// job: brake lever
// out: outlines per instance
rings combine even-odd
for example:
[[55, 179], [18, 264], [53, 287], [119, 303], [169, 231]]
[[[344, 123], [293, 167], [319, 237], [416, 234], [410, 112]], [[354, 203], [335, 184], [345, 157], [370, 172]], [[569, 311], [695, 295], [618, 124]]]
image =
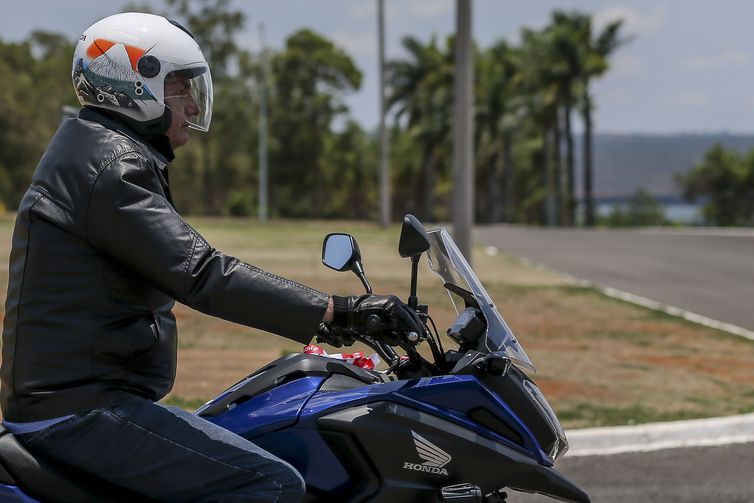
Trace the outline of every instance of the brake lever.
[[388, 365], [388, 372], [400, 363], [400, 358], [392, 347], [379, 341], [368, 335], [360, 334], [355, 337], [376, 350]]

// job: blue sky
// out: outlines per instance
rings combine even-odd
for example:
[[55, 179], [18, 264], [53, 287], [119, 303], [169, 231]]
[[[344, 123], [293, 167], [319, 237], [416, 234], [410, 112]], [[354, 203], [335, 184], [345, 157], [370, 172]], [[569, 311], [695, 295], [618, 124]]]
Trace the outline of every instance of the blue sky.
[[[604, 132], [754, 132], [754, 2], [747, 0], [637, 0], [629, 2], [602, 0], [473, 0], [473, 27], [475, 39], [483, 47], [502, 37], [516, 43], [521, 27], [541, 27], [546, 24], [553, 9], [576, 9], [593, 14], [598, 26], [618, 18], [625, 19], [625, 33], [633, 39], [615, 54], [609, 74], [593, 85], [598, 107], [595, 120], [597, 130]], [[368, 129], [378, 122], [376, 19], [376, 0], [236, 0], [235, 5], [247, 14], [247, 28], [238, 40], [252, 50], [259, 49], [258, 23], [265, 23], [268, 46], [281, 47], [286, 36], [301, 27], [309, 27], [333, 40], [351, 54], [364, 75], [362, 89], [348, 99], [352, 115]], [[101, 17], [121, 11], [127, 0], [96, 1], [92, 0], [27, 0], [20, 2], [2, 0], [4, 13], [0, 20], [0, 39], [19, 41], [35, 29], [58, 31], [74, 39], [90, 24]], [[387, 58], [401, 57], [400, 39], [407, 33], [426, 41], [434, 33], [442, 37], [453, 31], [455, 1], [451, 0], [386, 0]], [[142, 1], [158, 9], [162, 9], [163, 1]]]

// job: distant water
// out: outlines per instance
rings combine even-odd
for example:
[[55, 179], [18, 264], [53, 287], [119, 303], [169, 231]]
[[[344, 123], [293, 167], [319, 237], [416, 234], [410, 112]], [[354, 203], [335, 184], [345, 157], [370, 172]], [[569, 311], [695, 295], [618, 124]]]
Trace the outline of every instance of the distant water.
[[[665, 218], [673, 223], [693, 225], [702, 223], [701, 210], [702, 205], [698, 204], [682, 202], [669, 202], [667, 203], [661, 203], [665, 214]], [[620, 206], [622, 203], [614, 202], [603, 202], [597, 204], [597, 211], [599, 216], [608, 216], [616, 206]]]

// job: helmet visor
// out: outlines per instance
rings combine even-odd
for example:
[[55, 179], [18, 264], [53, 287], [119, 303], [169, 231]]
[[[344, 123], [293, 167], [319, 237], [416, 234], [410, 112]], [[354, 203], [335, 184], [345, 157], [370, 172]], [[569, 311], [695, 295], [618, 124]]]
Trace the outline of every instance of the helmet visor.
[[213, 96], [212, 81], [209, 68], [205, 67], [171, 72], [165, 79], [165, 89], [164, 104], [174, 116], [181, 116], [190, 128], [207, 132], [211, 121]]

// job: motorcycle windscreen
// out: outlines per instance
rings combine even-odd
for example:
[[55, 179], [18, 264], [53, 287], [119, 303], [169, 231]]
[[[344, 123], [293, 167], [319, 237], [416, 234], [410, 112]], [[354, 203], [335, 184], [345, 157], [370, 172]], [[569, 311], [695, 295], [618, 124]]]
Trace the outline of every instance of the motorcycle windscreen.
[[[512, 362], [521, 368], [536, 372], [535, 367], [496, 307], [493, 301], [448, 233], [445, 229], [439, 229], [428, 232], [430, 244], [428, 255], [430, 269], [439, 276], [450, 293], [458, 289], [473, 297], [484, 315], [487, 322], [487, 330], [480, 345], [479, 349], [488, 352], [503, 351], [510, 357]], [[459, 308], [456, 299], [452, 293], [450, 297], [457, 312], [461, 312], [464, 307]]]

